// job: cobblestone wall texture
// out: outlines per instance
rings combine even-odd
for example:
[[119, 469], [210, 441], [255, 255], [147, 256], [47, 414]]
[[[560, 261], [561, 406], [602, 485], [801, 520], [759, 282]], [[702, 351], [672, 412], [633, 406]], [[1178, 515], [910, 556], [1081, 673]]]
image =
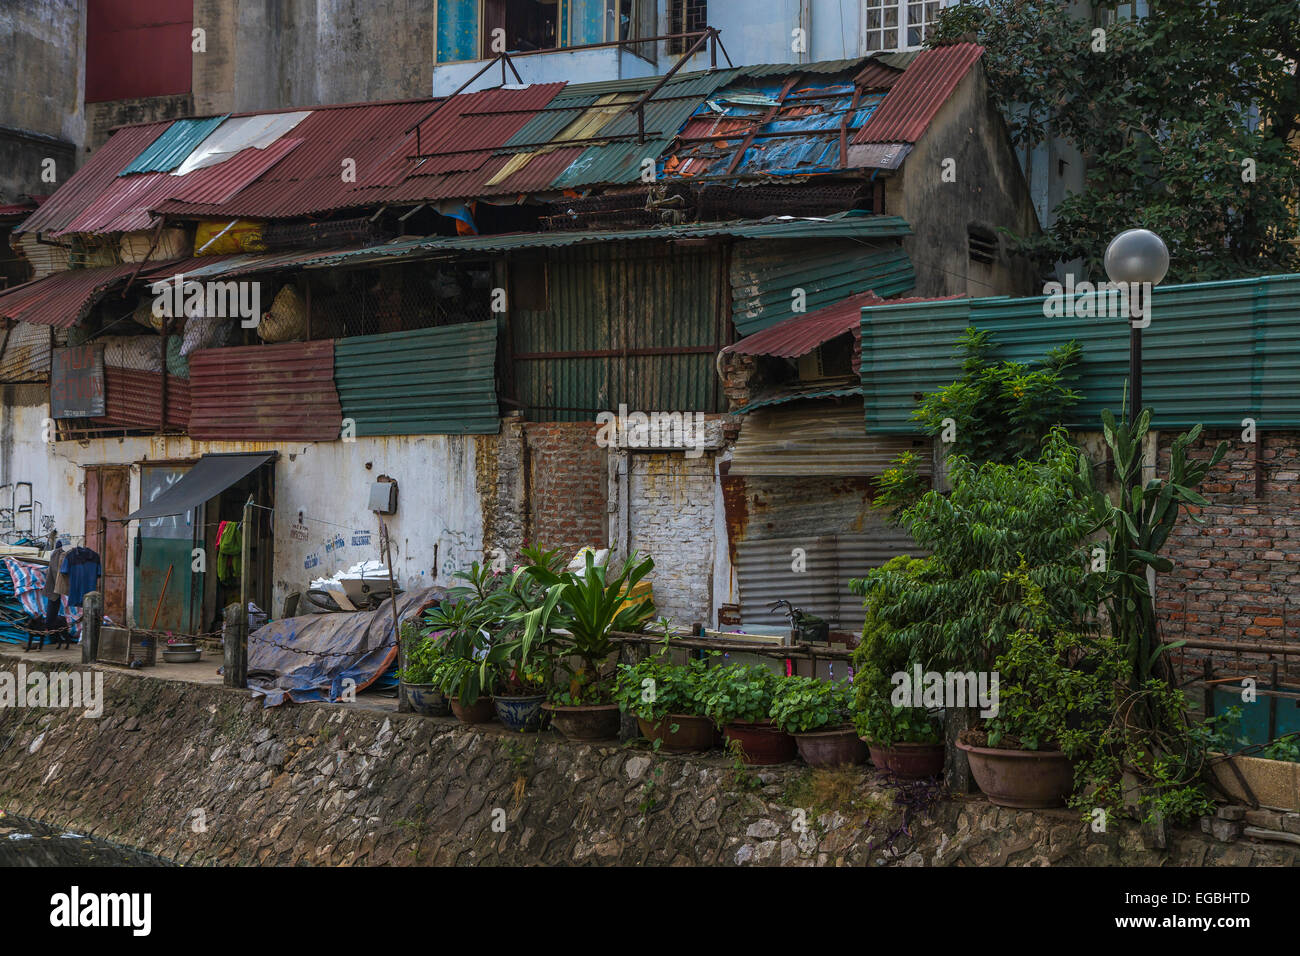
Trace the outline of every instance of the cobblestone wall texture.
[[[191, 864], [651, 864], [766, 865], [1296, 864], [1300, 847], [1250, 842], [1221, 843], [1199, 832], [1177, 830], [1169, 851], [1144, 850], [1133, 827], [1093, 834], [1076, 813], [996, 809], [980, 798], [948, 799], [936, 792], [890, 789], [869, 770], [850, 771], [848, 798], [820, 808], [811, 795], [844, 786], [844, 777], [816, 780], [795, 764], [761, 773], [740, 773], [723, 757], [660, 756], [620, 745], [577, 745], [552, 735], [524, 736], [493, 729], [467, 729], [452, 721], [325, 705], [289, 706], [268, 710], [242, 692], [119, 673], [106, 674], [104, 716], [87, 720], [71, 710], [0, 709], [0, 809]], [[0, 658], [0, 666], [13, 671], [14, 659]]]

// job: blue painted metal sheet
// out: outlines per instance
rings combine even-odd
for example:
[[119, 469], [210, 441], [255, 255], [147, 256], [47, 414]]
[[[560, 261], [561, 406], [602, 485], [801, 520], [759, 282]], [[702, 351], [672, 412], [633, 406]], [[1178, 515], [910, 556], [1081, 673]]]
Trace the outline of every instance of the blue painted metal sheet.
[[178, 167], [203, 140], [227, 118], [228, 114], [210, 118], [177, 120], [117, 174], [120, 176], [154, 172], [170, 172]]

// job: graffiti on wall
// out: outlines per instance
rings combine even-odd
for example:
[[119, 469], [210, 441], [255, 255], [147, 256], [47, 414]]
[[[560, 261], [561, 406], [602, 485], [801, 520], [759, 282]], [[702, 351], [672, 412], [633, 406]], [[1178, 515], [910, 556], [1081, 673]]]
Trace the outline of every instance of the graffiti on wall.
[[34, 499], [32, 482], [18, 482], [0, 486], [0, 539], [7, 543], [12, 543], [25, 537], [43, 537], [55, 527], [54, 516], [45, 514], [41, 502]]

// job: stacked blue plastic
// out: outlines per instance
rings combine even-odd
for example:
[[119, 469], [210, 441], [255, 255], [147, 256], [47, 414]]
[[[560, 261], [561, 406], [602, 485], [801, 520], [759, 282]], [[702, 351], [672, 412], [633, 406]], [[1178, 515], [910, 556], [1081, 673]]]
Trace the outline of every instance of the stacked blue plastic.
[[28, 635], [11, 622], [25, 622], [28, 616], [17, 596], [13, 580], [6, 562], [0, 560], [0, 642], [26, 644]]

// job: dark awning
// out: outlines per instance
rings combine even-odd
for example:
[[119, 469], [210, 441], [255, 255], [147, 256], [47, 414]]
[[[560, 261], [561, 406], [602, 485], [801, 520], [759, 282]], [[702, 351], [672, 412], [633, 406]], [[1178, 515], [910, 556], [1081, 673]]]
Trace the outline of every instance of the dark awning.
[[277, 452], [249, 453], [209, 454], [202, 456], [193, 468], [151, 502], [122, 520], [126, 521], [183, 514], [198, 505], [202, 504], [231, 486], [266, 462], [277, 457]]

